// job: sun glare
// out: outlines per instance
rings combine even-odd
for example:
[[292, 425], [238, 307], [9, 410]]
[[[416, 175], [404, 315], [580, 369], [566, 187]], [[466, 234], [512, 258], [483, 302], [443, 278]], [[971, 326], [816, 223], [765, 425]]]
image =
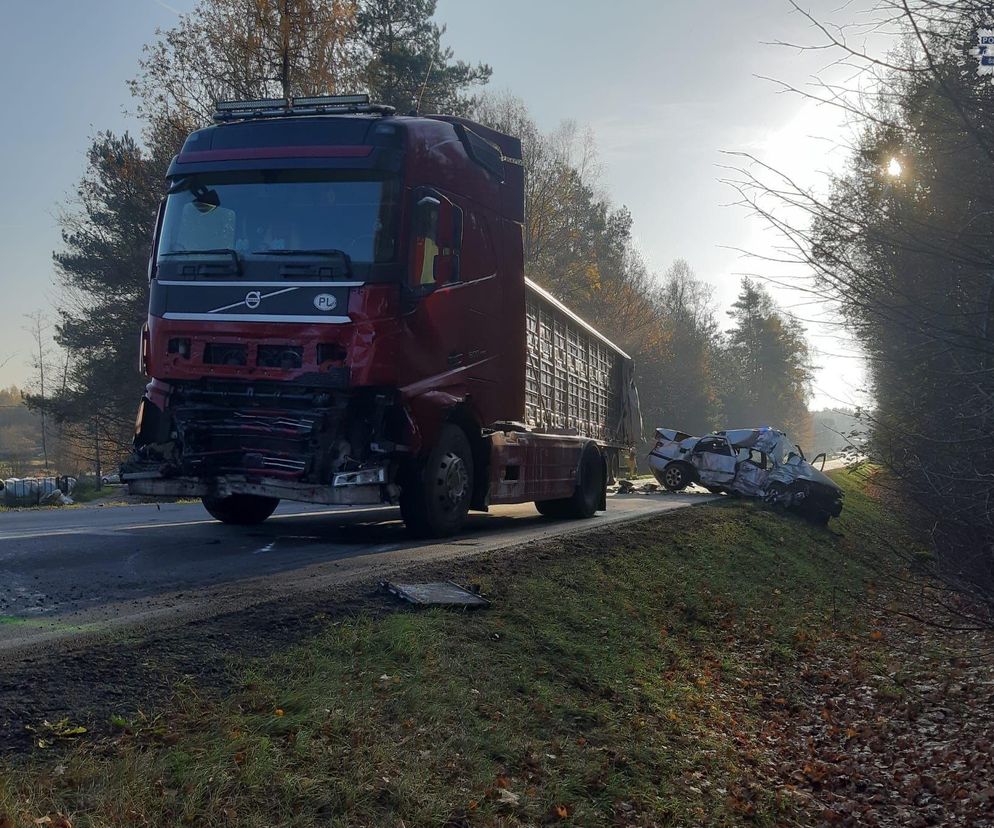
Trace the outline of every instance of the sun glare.
[[898, 159], [894, 157], [892, 157], [889, 162], [887, 169], [888, 175], [892, 177], [900, 177], [902, 173], [902, 166]]

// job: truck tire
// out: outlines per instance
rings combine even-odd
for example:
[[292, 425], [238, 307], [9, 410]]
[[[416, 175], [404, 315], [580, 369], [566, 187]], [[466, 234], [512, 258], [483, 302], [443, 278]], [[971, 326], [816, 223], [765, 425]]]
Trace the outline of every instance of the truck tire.
[[417, 463], [408, 475], [401, 489], [400, 504], [402, 517], [410, 532], [419, 537], [444, 537], [457, 533], [464, 524], [472, 497], [472, 482], [475, 477], [472, 452], [468, 439], [462, 429], [452, 424], [446, 424], [442, 428], [437, 442], [427, 458]]
[[559, 499], [554, 500], [535, 501], [535, 506], [537, 510], [542, 516], [557, 519], [567, 518], [565, 505], [570, 499]]
[[589, 444], [580, 456], [579, 481], [572, 496], [568, 498], [535, 502], [536, 509], [544, 516], [554, 518], [583, 519], [592, 517], [598, 509], [605, 495], [606, 482], [604, 461], [599, 450]]
[[226, 524], [241, 525], [252, 525], [264, 522], [275, 510], [279, 503], [279, 499], [253, 495], [241, 494], [236, 494], [221, 498], [205, 496], [201, 499], [206, 510], [216, 519]]
[[666, 489], [673, 491], [680, 491], [685, 488], [693, 482], [691, 475], [688, 470], [687, 465], [679, 461], [675, 461], [668, 464], [663, 470], [660, 479]]

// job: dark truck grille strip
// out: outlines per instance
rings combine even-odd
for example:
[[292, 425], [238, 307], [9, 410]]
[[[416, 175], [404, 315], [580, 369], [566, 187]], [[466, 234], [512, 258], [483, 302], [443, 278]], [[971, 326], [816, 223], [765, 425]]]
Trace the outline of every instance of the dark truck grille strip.
[[348, 307], [351, 288], [361, 286], [362, 282], [305, 282], [285, 281], [263, 282], [235, 280], [225, 281], [193, 280], [152, 280], [149, 312], [164, 319], [205, 321], [302, 322], [313, 324], [343, 324], [349, 322]]

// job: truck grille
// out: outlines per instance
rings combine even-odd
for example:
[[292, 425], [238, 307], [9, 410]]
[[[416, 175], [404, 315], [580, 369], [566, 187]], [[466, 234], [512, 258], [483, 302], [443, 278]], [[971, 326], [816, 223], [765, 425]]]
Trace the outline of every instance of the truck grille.
[[262, 409], [248, 412], [198, 407], [181, 407], [175, 411], [175, 422], [182, 445], [183, 463], [188, 473], [199, 475], [237, 473], [264, 473], [268, 476], [298, 479], [308, 471], [308, 458], [313, 456], [312, 442], [317, 436], [324, 419], [321, 415], [306, 416], [296, 412]]

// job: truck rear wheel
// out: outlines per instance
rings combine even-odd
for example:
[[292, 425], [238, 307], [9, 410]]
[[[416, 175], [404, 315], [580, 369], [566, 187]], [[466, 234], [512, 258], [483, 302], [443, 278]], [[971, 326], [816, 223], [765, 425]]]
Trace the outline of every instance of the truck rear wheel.
[[401, 489], [400, 504], [402, 516], [409, 530], [418, 537], [443, 537], [457, 533], [464, 523], [470, 506], [474, 473], [472, 450], [463, 429], [451, 424], [445, 424], [440, 432], [438, 441], [425, 460], [418, 463]]
[[202, 502], [207, 511], [216, 519], [226, 524], [241, 525], [252, 525], [262, 523], [274, 512], [279, 503], [279, 499], [253, 495], [241, 494], [236, 494], [221, 498], [206, 496], [202, 498]]
[[579, 480], [572, 497], [553, 500], [536, 501], [535, 505], [540, 514], [548, 517], [577, 519], [590, 518], [595, 514], [603, 499], [606, 485], [604, 462], [599, 451], [591, 445], [584, 449], [580, 462]]

